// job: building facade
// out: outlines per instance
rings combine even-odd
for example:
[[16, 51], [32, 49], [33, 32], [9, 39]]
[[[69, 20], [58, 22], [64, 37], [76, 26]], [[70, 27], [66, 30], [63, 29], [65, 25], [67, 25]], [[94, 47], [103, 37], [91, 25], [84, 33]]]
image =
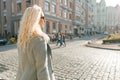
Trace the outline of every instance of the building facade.
[[[1, 5], [0, 7], [0, 37], [2, 34], [2, 23], [1, 12]], [[0, 6], [1, 4], [1, 0], [0, 1]]]
[[92, 0], [93, 13], [93, 19], [92, 30], [94, 33], [94, 35], [97, 31], [97, 6], [96, 8], [97, 5], [96, 0]]
[[14, 35], [18, 34], [19, 27], [20, 25], [20, 21], [23, 14], [26, 8], [35, 4], [36, 4], [42, 7], [42, 8], [45, 13], [46, 23], [44, 31], [49, 34], [54, 33], [60, 32], [68, 34], [73, 34], [73, 22], [72, 24], [73, 18], [73, 9], [74, 5], [73, 1], [75, 0], [1, 0], [1, 15], [2, 13], [1, 17], [2, 29], [2, 33], [4, 36], [8, 36], [8, 34], [10, 35]]
[[91, 34], [92, 35], [94, 31], [94, 17], [95, 15], [94, 10], [95, 12], [94, 6], [95, 8], [94, 0], [87, 0], [87, 4], [86, 2], [88, 8], [86, 9], [88, 10], [87, 13], [87, 19], [89, 20], [86, 20], [88, 25], [87, 26], [86, 30], [87, 34]]
[[106, 4], [105, 0], [101, 0], [98, 4], [97, 2], [97, 24], [98, 28], [97, 26], [97, 30], [99, 33], [103, 33], [105, 30], [106, 24], [105, 26], [106, 20]]
[[84, 28], [83, 28], [85, 36], [86, 35], [87, 35], [91, 34], [95, 32], [96, 18], [96, 0], [80, 0], [82, 1], [82, 5], [83, 11], [82, 11], [84, 15], [81, 15], [82, 18], [83, 16], [83, 22]]
[[21, 18], [26, 8], [35, 4], [41, 6], [45, 14], [46, 22], [44, 30], [47, 34], [62, 32], [61, 33], [69, 34], [73, 34], [76, 36], [78, 36], [82, 34], [89, 34], [98, 30], [100, 31], [104, 30], [105, 24], [105, 11], [106, 7], [105, 2], [106, 1], [102, 0], [101, 1], [97, 6], [96, 1], [97, 0], [1, 0], [1, 12], [2, 34], [6, 36], [11, 35], [17, 35], [18, 33]]
[[73, 7], [73, 0], [45, 0], [45, 8], [44, 8], [46, 20], [46, 27], [45, 31], [49, 34], [50, 33], [55, 33], [60, 32], [64, 33], [69, 34], [73, 32], [72, 25], [72, 19], [73, 15], [72, 17], [73, 11], [72, 13]]
[[[89, 26], [90, 28], [92, 24], [93, 26], [92, 20], [93, 22], [93, 10], [90, 8], [93, 8], [93, 7], [90, 1], [88, 2], [87, 2], [84, 0], [1, 0], [2, 13], [5, 13], [3, 14], [2, 15], [2, 34], [8, 35], [6, 34], [14, 35], [18, 34], [18, 30], [20, 25], [20, 20], [26, 8], [35, 4], [36, 4], [42, 7], [42, 8], [45, 13], [46, 23], [44, 31], [49, 34], [54, 33], [60, 32], [68, 34], [73, 34], [77, 36], [81, 34], [84, 34], [86, 30], [85, 23], [90, 24]], [[86, 3], [89, 7], [88, 6], [88, 10], [90, 9], [90, 11], [88, 11], [87, 21], [86, 20], [86, 13], [87, 9], [86, 8]]]
[[73, 31], [75, 35], [78, 35], [76, 36], [83, 34], [84, 34], [85, 29], [84, 24], [85, 26], [85, 1], [83, 0], [74, 0], [73, 14], [73, 26], [74, 30], [73, 28], [74, 31]]
[[8, 3], [11, 3], [11, 0], [1, 0], [1, 17], [2, 31], [2, 35], [4, 35], [4, 37], [9, 37], [10, 36], [11, 28], [11, 4]]
[[[26, 8], [33, 5], [33, 4], [37, 4], [42, 6], [40, 7], [45, 7], [41, 4], [40, 4], [40, 0], [11, 0], [11, 12], [12, 10], [11, 15], [11, 32], [13, 35], [17, 35], [18, 33], [18, 32], [20, 25], [20, 21], [23, 14]], [[41, 1], [42, 2], [44, 1], [41, 0]]]
[[73, 22], [74, 34], [82, 35], [80, 34], [86, 35], [87, 33], [87, 35], [95, 31], [95, 27], [94, 29], [95, 25], [95, 15], [96, 7], [95, 9], [96, 4], [96, 0], [91, 0], [93, 1], [89, 0], [74, 0], [74, 6], [75, 6], [73, 10], [74, 13], [73, 14], [74, 18], [73, 16]]
[[118, 5], [115, 6], [117, 7], [112, 7], [110, 6], [106, 8], [106, 31], [110, 33], [116, 33], [120, 32], [120, 14], [119, 16], [120, 12], [120, 6]]

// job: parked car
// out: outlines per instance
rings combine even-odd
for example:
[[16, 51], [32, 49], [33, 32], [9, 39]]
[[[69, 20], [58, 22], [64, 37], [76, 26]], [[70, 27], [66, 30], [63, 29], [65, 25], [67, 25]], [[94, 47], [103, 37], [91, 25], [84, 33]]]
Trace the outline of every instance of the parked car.
[[105, 36], [106, 35], [110, 34], [108, 32], [104, 32]]
[[8, 41], [6, 38], [0, 37], [0, 45], [5, 45]]

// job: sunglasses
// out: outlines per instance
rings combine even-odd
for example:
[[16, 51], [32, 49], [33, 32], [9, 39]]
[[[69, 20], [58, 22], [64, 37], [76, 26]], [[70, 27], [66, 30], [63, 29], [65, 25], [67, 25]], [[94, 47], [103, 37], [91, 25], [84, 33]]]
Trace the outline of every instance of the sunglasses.
[[46, 19], [43, 17], [41, 17], [41, 19]]

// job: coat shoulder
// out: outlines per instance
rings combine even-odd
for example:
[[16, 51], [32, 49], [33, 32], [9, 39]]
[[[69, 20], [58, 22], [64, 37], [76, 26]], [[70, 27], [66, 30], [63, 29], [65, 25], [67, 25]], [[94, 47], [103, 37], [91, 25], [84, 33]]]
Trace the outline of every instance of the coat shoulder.
[[41, 37], [32, 37], [30, 40], [30, 42], [37, 43], [35, 42], [40, 42], [44, 41], [44, 38], [40, 36]]

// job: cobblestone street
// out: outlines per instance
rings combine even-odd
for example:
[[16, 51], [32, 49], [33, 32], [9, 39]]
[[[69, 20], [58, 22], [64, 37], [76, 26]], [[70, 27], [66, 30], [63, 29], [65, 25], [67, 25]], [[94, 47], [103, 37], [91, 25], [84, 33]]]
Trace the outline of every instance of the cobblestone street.
[[[53, 55], [54, 70], [56, 78], [56, 80], [120, 80], [120, 51], [107, 50], [91, 48], [83, 46], [86, 42], [86, 40], [74, 40], [76, 41], [68, 42], [66, 47], [62, 47], [58, 48], [54, 45], [56, 44], [51, 44]], [[16, 73], [18, 64], [16, 63], [18, 62], [17, 58], [17, 54], [16, 45], [12, 45], [13, 48], [10, 47], [12, 46], [7, 46], [11, 48], [12, 49], [7, 49], [7, 51], [4, 51], [4, 50], [0, 52], [0, 79], [3, 80], [14, 80], [15, 78]]]

